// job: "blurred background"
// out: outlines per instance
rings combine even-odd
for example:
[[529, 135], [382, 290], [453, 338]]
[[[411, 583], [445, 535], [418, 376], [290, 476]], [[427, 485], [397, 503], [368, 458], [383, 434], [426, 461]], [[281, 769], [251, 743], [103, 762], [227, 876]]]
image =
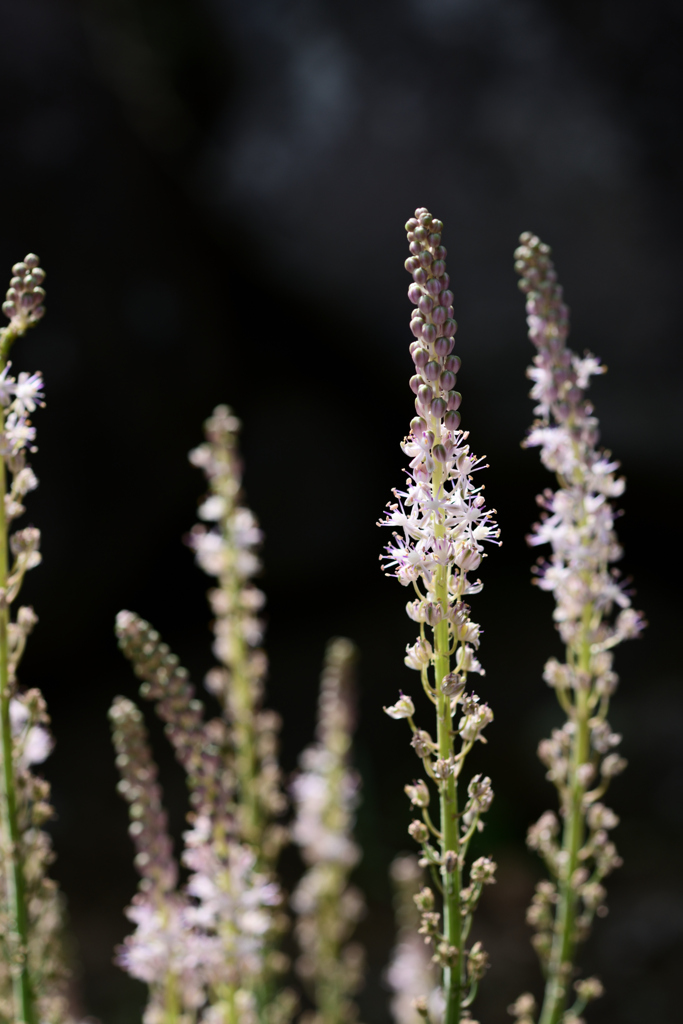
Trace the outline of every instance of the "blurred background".
[[[513, 997], [540, 984], [523, 914], [541, 867], [524, 846], [525, 827], [556, 800], [534, 753], [537, 741], [562, 719], [541, 677], [543, 662], [560, 648], [550, 621], [552, 600], [529, 585], [532, 555], [523, 539], [537, 513], [534, 495], [551, 481], [520, 443], [532, 416], [524, 370], [532, 355], [511, 257], [520, 231], [533, 230], [551, 244], [573, 317], [573, 345], [602, 355], [611, 371], [592, 387], [605, 443], [621, 461], [629, 482], [619, 531], [649, 627], [645, 639], [617, 651], [622, 683], [611, 717], [631, 765], [612, 790], [624, 867], [609, 881], [611, 915], [599, 924], [583, 955], [584, 971], [601, 975], [608, 992], [590, 1011], [594, 1024], [676, 1021], [683, 949], [683, 694], [680, 663], [681, 353], [683, 230], [683, 5], [675, 0], [373, 0], [1, 0], [0, 7], [2, 126], [0, 269], [34, 249], [47, 269], [48, 316], [14, 351], [14, 368], [44, 371], [49, 406], [36, 417], [40, 449], [33, 462], [41, 482], [26, 519], [43, 530], [44, 564], [29, 577], [24, 593], [41, 618], [22, 667], [22, 682], [44, 689], [58, 743], [46, 766], [56, 805], [54, 873], [68, 897], [78, 1007], [108, 1024], [138, 1020], [144, 989], [112, 965], [113, 949], [130, 927], [121, 912], [136, 888], [124, 803], [119, 799], [105, 713], [114, 695], [137, 690], [113, 638], [113, 617], [124, 606], [153, 621], [200, 685], [211, 660], [204, 578], [181, 539], [193, 523], [203, 479], [185, 460], [214, 404], [228, 401], [243, 420], [247, 495], [266, 532], [264, 586], [268, 597], [269, 703], [284, 715], [282, 762], [288, 774], [313, 730], [318, 672], [327, 637], [348, 634], [361, 648], [356, 759], [365, 783], [357, 831], [366, 853], [357, 874], [371, 907], [361, 930], [371, 965], [361, 1011], [367, 1024], [389, 1021], [382, 974], [393, 938], [389, 859], [412, 846], [404, 787], [418, 769], [405, 729], [380, 711], [415, 680], [402, 663], [415, 629], [403, 613], [407, 592], [377, 571], [382, 536], [374, 524], [402, 475], [400, 443], [412, 414], [404, 221], [422, 204], [444, 221], [462, 360], [463, 421], [476, 452], [488, 455], [487, 499], [498, 510], [505, 543], [482, 566], [486, 587], [473, 612], [485, 629], [481, 658], [488, 672], [479, 689], [497, 715], [471, 766], [492, 776], [496, 797], [480, 847], [500, 863], [499, 884], [487, 891], [477, 927], [493, 961], [475, 1012], [485, 1024], [502, 1024]], [[186, 809], [183, 781], [150, 714], [176, 836]]]

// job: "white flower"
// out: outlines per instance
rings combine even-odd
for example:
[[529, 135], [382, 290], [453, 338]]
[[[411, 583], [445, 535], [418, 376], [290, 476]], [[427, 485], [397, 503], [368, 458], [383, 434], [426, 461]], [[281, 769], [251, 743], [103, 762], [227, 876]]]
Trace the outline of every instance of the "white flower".
[[201, 504], [198, 510], [199, 517], [206, 521], [218, 521], [225, 515], [226, 509], [226, 501], [221, 495], [211, 495]]
[[415, 713], [415, 708], [412, 699], [405, 695], [401, 695], [400, 699], [393, 705], [383, 709], [388, 716], [396, 720], [413, 717]]
[[22, 449], [35, 440], [36, 432], [35, 428], [31, 426], [23, 415], [18, 415], [16, 411], [11, 411], [7, 416], [4, 429], [4, 442], [3, 446], [6, 452], [11, 455], [15, 455]]
[[433, 650], [429, 641], [420, 639], [414, 645], [406, 647], [406, 654], [404, 661], [407, 667], [419, 671], [428, 666], [432, 660], [433, 654]]
[[14, 387], [14, 406], [18, 413], [31, 412], [35, 411], [37, 405], [42, 405], [43, 393], [43, 381], [42, 376], [39, 372], [31, 375], [25, 372], [21, 372]]

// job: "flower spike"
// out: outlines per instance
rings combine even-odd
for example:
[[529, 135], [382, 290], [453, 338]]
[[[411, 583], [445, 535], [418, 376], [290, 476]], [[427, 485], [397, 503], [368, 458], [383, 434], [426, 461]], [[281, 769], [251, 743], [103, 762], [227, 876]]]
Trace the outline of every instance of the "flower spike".
[[415, 701], [406, 694], [384, 711], [394, 719], [407, 718], [413, 732], [412, 745], [439, 794], [439, 819], [435, 826], [428, 811], [429, 791], [423, 780], [405, 790], [423, 817], [412, 822], [408, 832], [422, 847], [421, 865], [429, 867], [441, 899], [441, 912], [434, 909], [437, 896], [432, 892], [422, 908], [420, 933], [433, 948], [433, 961], [442, 974], [443, 1024], [460, 1024], [461, 1012], [472, 1003], [487, 960], [479, 944], [466, 948], [472, 917], [484, 883], [493, 881], [493, 862], [479, 872], [477, 860], [469, 869], [469, 884], [464, 883], [467, 847], [493, 797], [489, 779], [474, 777], [460, 811], [458, 785], [466, 756], [493, 718], [492, 710], [467, 688], [470, 673], [484, 674], [475, 652], [479, 646], [479, 626], [472, 622], [466, 598], [482, 590], [481, 580], [468, 578], [482, 563], [485, 542], [498, 543], [499, 531], [474, 476], [483, 462], [469, 450], [468, 434], [460, 429], [461, 394], [455, 390], [461, 360], [454, 352], [456, 327], [445, 250], [441, 243], [442, 223], [421, 207], [406, 225], [411, 255], [405, 265], [413, 280], [407, 293], [414, 306], [410, 327], [415, 340], [409, 345], [415, 371], [410, 381], [417, 411], [402, 449], [410, 460], [405, 491], [396, 490], [381, 525], [393, 528], [393, 540], [385, 547], [385, 572], [417, 591], [417, 599], [408, 603], [407, 615], [420, 625], [420, 637], [406, 651], [405, 665], [420, 673], [422, 687], [436, 709], [437, 740], [414, 726]]

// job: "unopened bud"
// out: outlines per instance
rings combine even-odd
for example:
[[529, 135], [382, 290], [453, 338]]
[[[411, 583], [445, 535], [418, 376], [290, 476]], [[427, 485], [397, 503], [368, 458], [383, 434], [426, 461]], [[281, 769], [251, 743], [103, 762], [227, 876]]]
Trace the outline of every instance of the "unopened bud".
[[455, 560], [457, 565], [465, 572], [473, 571], [477, 569], [481, 562], [481, 554], [475, 549], [465, 546], [463, 547], [456, 556]]
[[[451, 337], [446, 337], [440, 336], [435, 343], [435, 351], [438, 356], [442, 358], [444, 357], [453, 358], [450, 355], [454, 346], [454, 339]], [[446, 364], [446, 369], [453, 369]]]
[[465, 689], [466, 684], [465, 680], [455, 673], [448, 673], [442, 680], [440, 688], [443, 693], [456, 699], [461, 696]]
[[429, 756], [432, 750], [433, 744], [429, 733], [424, 730], [417, 730], [413, 735], [411, 742], [411, 746], [415, 749], [417, 756], [423, 759]]

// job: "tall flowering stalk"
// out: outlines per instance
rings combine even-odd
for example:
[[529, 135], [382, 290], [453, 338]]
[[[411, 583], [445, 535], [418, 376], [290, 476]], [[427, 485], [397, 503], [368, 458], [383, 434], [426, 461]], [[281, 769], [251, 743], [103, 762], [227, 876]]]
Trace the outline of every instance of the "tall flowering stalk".
[[200, 936], [192, 934], [184, 919], [188, 903], [177, 890], [178, 868], [174, 858], [160, 787], [157, 781], [158, 771], [150, 751], [142, 714], [133, 702], [123, 697], [116, 697], [109, 712], [121, 780], [118, 789], [129, 804], [131, 821], [129, 831], [136, 848], [135, 864], [141, 876], [139, 891], [126, 915], [137, 925], [136, 933], [128, 938], [118, 952], [118, 962], [131, 974], [149, 985], [150, 997], [144, 1016], [145, 1024], [173, 1024], [182, 1014], [186, 1020], [195, 1020], [197, 1008], [205, 1002], [205, 986], [196, 965], [202, 951]]
[[[214, 615], [212, 651], [220, 664], [208, 672], [204, 685], [219, 699], [229, 733], [235, 788], [234, 811], [235, 837], [250, 850], [259, 874], [273, 879], [278, 856], [288, 832], [276, 819], [287, 809], [276, 751], [281, 720], [274, 711], [262, 708], [267, 659], [261, 645], [265, 626], [258, 616], [266, 597], [252, 582], [261, 567], [258, 551], [263, 537], [254, 514], [244, 503], [241, 460], [237, 441], [242, 424], [227, 405], [218, 405], [204, 424], [205, 442], [190, 452], [190, 462], [204, 472], [210, 490], [198, 510], [203, 522], [192, 529], [188, 539], [199, 566], [219, 584], [207, 594]], [[273, 1004], [275, 983], [288, 961], [277, 949], [279, 934], [287, 927], [287, 919], [281, 910], [270, 915], [259, 974], [253, 982], [259, 1004], [286, 1018], [293, 1006], [287, 990]]]
[[[422, 933], [434, 949], [434, 962], [441, 968], [445, 1024], [459, 1024], [473, 1000], [488, 959], [479, 942], [467, 949], [471, 920], [484, 884], [492, 882], [495, 865], [487, 858], [478, 858], [465, 873], [470, 838], [483, 826], [480, 819], [493, 797], [489, 778], [472, 777], [464, 797], [459, 793], [465, 758], [494, 716], [474, 692], [467, 692], [469, 673], [484, 674], [475, 652], [479, 645], [479, 626], [471, 620], [466, 598], [482, 590], [482, 581], [467, 578], [481, 563], [484, 541], [496, 541], [499, 533], [472, 474], [483, 465], [466, 444], [468, 434], [459, 429], [461, 395], [454, 390], [461, 361], [453, 352], [456, 327], [441, 235], [443, 224], [421, 207], [406, 224], [411, 255], [405, 265], [413, 280], [407, 294], [416, 307], [410, 324], [415, 340], [409, 348], [416, 370], [410, 382], [417, 414], [401, 447], [410, 460], [406, 491], [397, 491], [381, 525], [397, 528], [384, 556], [386, 572], [416, 591], [416, 599], [407, 604], [408, 615], [420, 625], [420, 637], [407, 650], [406, 665], [420, 673], [424, 690], [436, 713], [436, 738], [414, 724], [415, 704], [404, 694], [387, 712], [391, 717], [407, 719], [413, 734], [412, 744], [427, 776], [438, 790], [439, 811], [436, 824], [429, 815], [430, 789], [422, 778], [405, 790], [422, 817], [412, 822], [408, 832], [422, 845], [422, 862], [430, 868], [437, 894], [427, 887], [418, 895]], [[417, 1004], [424, 1017], [429, 1012], [425, 1001]]]
[[[554, 618], [566, 650], [563, 664], [553, 657], [545, 665], [544, 679], [554, 690], [568, 721], [539, 746], [539, 756], [558, 791], [562, 823], [548, 810], [529, 831], [528, 844], [542, 855], [552, 878], [539, 884], [527, 917], [536, 930], [534, 943], [547, 979], [540, 1024], [575, 1021], [588, 1001], [603, 991], [596, 978], [575, 982], [576, 1001], [568, 1008], [577, 947], [587, 936], [594, 916], [606, 913], [603, 879], [622, 862], [607, 832], [618, 824], [618, 816], [601, 802], [610, 782], [627, 764], [615, 751], [622, 737], [613, 732], [607, 720], [610, 699], [619, 681], [612, 667], [612, 649], [623, 640], [637, 636], [645, 624], [640, 614], [632, 609], [629, 595], [612, 564], [622, 555], [614, 529], [615, 512], [610, 500], [624, 493], [625, 479], [614, 476], [619, 464], [598, 446], [598, 422], [585, 393], [592, 377], [605, 369], [593, 355], [578, 356], [566, 346], [570, 318], [547, 246], [535, 236], [525, 232], [515, 253], [515, 265], [526, 300], [529, 336], [537, 351], [529, 372], [537, 418], [524, 445], [539, 448], [542, 463], [557, 476], [558, 490], [547, 490], [538, 498], [543, 514], [528, 542], [533, 546], [549, 544], [553, 553], [548, 561], [538, 560], [536, 583], [554, 594], [556, 604]], [[522, 996], [511, 1010], [521, 1023], [532, 1020], [534, 1011], [530, 996]]]
[[292, 905], [297, 915], [296, 934], [302, 953], [295, 966], [316, 1003], [317, 1011], [306, 1016], [306, 1024], [353, 1024], [359, 1013], [353, 998], [362, 981], [363, 951], [359, 945], [348, 941], [364, 908], [364, 901], [358, 890], [347, 881], [362, 853], [351, 836], [359, 791], [360, 780], [349, 764], [354, 719], [353, 670], [357, 652], [351, 641], [339, 637], [328, 644], [320, 691], [316, 743], [308, 747], [300, 757], [301, 770], [291, 785], [296, 812], [292, 834], [308, 867], [292, 896]]
[[254, 848], [261, 863], [271, 868], [286, 834], [272, 819], [285, 809], [276, 754], [276, 736], [280, 723], [274, 712], [261, 710], [267, 659], [260, 646], [263, 636], [263, 624], [257, 616], [265, 601], [263, 593], [251, 581], [260, 568], [257, 550], [263, 538], [253, 513], [243, 504], [241, 459], [237, 448], [240, 423], [227, 406], [221, 404], [204, 424], [205, 442], [190, 453], [190, 462], [204, 471], [210, 492], [199, 508], [200, 519], [215, 525], [196, 524], [188, 538], [199, 566], [219, 584], [207, 594], [215, 619], [213, 652], [221, 665], [208, 672], [206, 687], [219, 699], [231, 729], [237, 797], [238, 826], [242, 839]]
[[20, 373], [17, 378], [10, 375], [9, 353], [14, 342], [44, 315], [42, 284], [45, 274], [35, 253], [14, 265], [3, 311], [10, 321], [0, 332], [0, 753], [2, 764], [0, 775], [0, 1017], [27, 1024], [63, 1020], [68, 1015], [64, 991], [65, 972], [60, 949], [61, 914], [59, 893], [45, 872], [52, 858], [49, 836], [40, 828], [52, 816], [48, 783], [33, 774], [31, 766], [44, 760], [52, 748], [45, 705], [39, 690], [21, 691], [17, 679], [17, 668], [37, 619], [31, 607], [19, 607], [14, 618], [10, 611], [18, 596], [26, 572], [40, 563], [40, 530], [30, 526], [10, 533], [11, 523], [25, 512], [24, 497], [37, 486], [37, 480], [27, 461], [27, 452], [33, 452], [36, 433], [29, 416], [43, 403], [43, 384], [41, 374]]
[[214, 613], [214, 650], [222, 665], [209, 673], [205, 684], [220, 701], [221, 716], [207, 721], [204, 705], [196, 696], [187, 672], [149, 624], [130, 612], [119, 612], [116, 628], [120, 646], [143, 681], [140, 695], [153, 701], [189, 782], [191, 811], [182, 860], [191, 872], [187, 885], [178, 890], [165, 832], [155, 771], [135, 706], [118, 697], [111, 711], [124, 797], [129, 800], [138, 867], [142, 875], [141, 891], [127, 914], [138, 926], [118, 956], [122, 967], [151, 986], [146, 1024], [171, 1024], [199, 1019], [206, 1024], [279, 1024], [290, 1019], [294, 1004], [289, 990], [275, 991], [274, 980], [287, 964], [276, 943], [286, 920], [279, 908], [283, 898], [273, 875], [274, 860], [286, 830], [272, 820], [284, 807], [276, 755], [277, 716], [260, 708], [265, 657], [257, 646], [263, 630], [254, 613], [264, 599], [249, 581], [259, 565], [255, 550], [261, 536], [252, 514], [239, 503], [241, 487], [236, 441], [237, 421], [226, 407], [218, 407], [206, 425], [206, 443], [191, 453], [191, 461], [205, 469], [212, 491], [199, 510], [203, 519], [218, 523], [214, 528], [195, 527], [189, 540], [203, 569], [220, 580], [209, 596]]

